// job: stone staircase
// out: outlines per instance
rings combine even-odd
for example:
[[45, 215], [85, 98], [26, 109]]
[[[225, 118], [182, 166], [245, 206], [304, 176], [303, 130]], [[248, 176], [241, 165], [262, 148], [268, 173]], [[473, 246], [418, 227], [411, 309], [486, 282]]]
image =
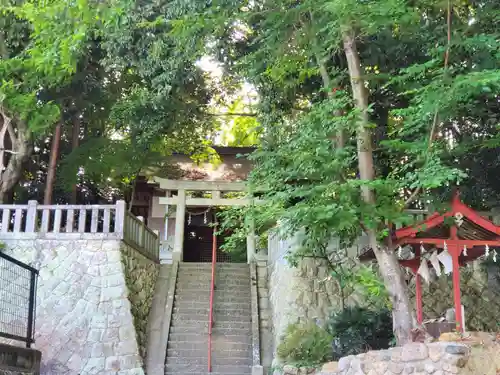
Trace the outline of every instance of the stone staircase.
[[[179, 268], [166, 358], [165, 375], [187, 375], [208, 374], [208, 329], [211, 268], [211, 263], [180, 263]], [[252, 354], [251, 303], [250, 273], [248, 264], [226, 263], [221, 263], [216, 266], [216, 286], [214, 298], [214, 322], [212, 337], [212, 374], [238, 375], [251, 374]]]

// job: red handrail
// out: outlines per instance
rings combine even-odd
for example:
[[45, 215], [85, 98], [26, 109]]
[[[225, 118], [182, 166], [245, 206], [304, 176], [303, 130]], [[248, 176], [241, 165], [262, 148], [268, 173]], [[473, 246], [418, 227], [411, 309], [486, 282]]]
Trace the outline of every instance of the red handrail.
[[216, 235], [217, 223], [214, 224], [213, 230], [212, 253], [212, 258], [211, 281], [210, 297], [209, 314], [208, 340], [208, 372], [211, 373], [212, 369], [212, 360], [211, 356], [212, 348], [212, 337], [213, 315], [214, 289], [215, 283], [215, 273], [216, 257], [217, 239]]

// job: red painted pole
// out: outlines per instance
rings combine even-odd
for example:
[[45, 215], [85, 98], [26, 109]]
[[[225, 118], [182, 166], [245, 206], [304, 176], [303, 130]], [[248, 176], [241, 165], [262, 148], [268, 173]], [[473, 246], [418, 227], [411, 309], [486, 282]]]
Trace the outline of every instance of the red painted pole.
[[417, 322], [418, 324], [422, 324], [423, 320], [423, 313], [422, 292], [422, 285], [421, 276], [418, 274], [416, 274], [416, 304], [417, 318]]
[[461, 292], [460, 289], [460, 267], [459, 260], [460, 250], [458, 246], [454, 245], [449, 247], [449, 251], [452, 257], [453, 261], [453, 288], [454, 296], [455, 312], [457, 331], [464, 332], [464, 328], [462, 322], [463, 317], [462, 316]]
[[213, 230], [212, 256], [211, 282], [210, 297], [209, 313], [208, 342], [208, 372], [211, 373], [212, 371], [212, 360], [211, 356], [212, 348], [212, 337], [213, 315], [214, 289], [215, 283], [215, 273], [216, 257], [217, 241], [216, 232], [217, 224], [215, 223]]
[[423, 321], [423, 317], [422, 286], [422, 279], [418, 272], [419, 267], [422, 260], [421, 255], [421, 246], [415, 246], [414, 248], [417, 262], [411, 268], [415, 275], [416, 279], [416, 301], [417, 323], [421, 325]]

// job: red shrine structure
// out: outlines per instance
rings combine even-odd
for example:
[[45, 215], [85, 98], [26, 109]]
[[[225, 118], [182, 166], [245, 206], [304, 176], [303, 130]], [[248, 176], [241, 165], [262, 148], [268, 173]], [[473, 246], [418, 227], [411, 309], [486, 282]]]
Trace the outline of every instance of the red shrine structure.
[[[496, 248], [500, 248], [500, 227], [489, 220], [480, 215], [461, 201], [457, 192], [452, 201], [451, 208], [444, 214], [434, 213], [426, 219], [411, 226], [400, 228], [392, 233], [392, 241], [396, 250], [401, 246], [412, 246], [415, 257], [411, 260], [400, 260], [401, 265], [413, 271], [416, 277], [416, 300], [417, 320], [420, 325], [423, 321], [422, 290], [422, 282], [421, 277], [417, 272], [421, 263], [425, 259], [421, 253], [421, 248], [434, 248], [439, 252], [447, 250], [451, 256], [453, 268], [452, 273], [454, 302], [457, 330], [464, 332], [460, 284], [460, 267], [484, 255], [490, 247], [494, 252]], [[373, 250], [361, 255], [360, 260], [374, 259]]]

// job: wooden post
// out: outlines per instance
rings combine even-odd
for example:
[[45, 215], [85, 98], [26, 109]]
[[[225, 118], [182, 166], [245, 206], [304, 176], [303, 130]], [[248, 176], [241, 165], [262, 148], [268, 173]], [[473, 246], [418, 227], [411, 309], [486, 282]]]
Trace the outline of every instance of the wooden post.
[[423, 314], [422, 293], [422, 284], [421, 277], [417, 272], [416, 277], [416, 304], [417, 318], [417, 322], [418, 324], [422, 324], [423, 320]]
[[173, 261], [181, 261], [182, 259], [183, 248], [184, 234], [184, 227], [186, 204], [186, 191], [182, 189], [178, 190], [176, 211], [175, 234], [173, 256]]
[[[452, 274], [453, 284], [454, 301], [455, 309], [455, 316], [457, 331], [464, 332], [462, 308], [461, 300], [460, 279], [460, 270], [459, 257], [461, 253], [461, 248], [457, 244], [448, 245], [448, 250], [452, 257], [453, 263], [453, 276]], [[450, 229], [450, 236], [452, 240], [458, 240], [458, 229], [456, 225], [452, 225]], [[456, 205], [458, 201], [458, 192], [456, 192], [453, 200], [453, 204]]]
[[464, 332], [462, 313], [461, 295], [460, 284], [460, 270], [459, 257], [461, 250], [457, 245], [449, 245], [449, 251], [453, 260], [453, 286], [454, 300], [456, 323], [457, 327], [457, 331]]
[[37, 208], [38, 202], [35, 200], [31, 200], [28, 202], [28, 206], [26, 220], [26, 226], [25, 231], [29, 233], [31, 233], [35, 232], [36, 223], [37, 219]]
[[410, 269], [415, 273], [416, 301], [417, 323], [422, 325], [423, 319], [422, 286], [422, 277], [418, 274], [418, 270], [420, 266], [421, 260], [421, 250], [419, 245], [413, 247], [415, 252], [417, 263]]

